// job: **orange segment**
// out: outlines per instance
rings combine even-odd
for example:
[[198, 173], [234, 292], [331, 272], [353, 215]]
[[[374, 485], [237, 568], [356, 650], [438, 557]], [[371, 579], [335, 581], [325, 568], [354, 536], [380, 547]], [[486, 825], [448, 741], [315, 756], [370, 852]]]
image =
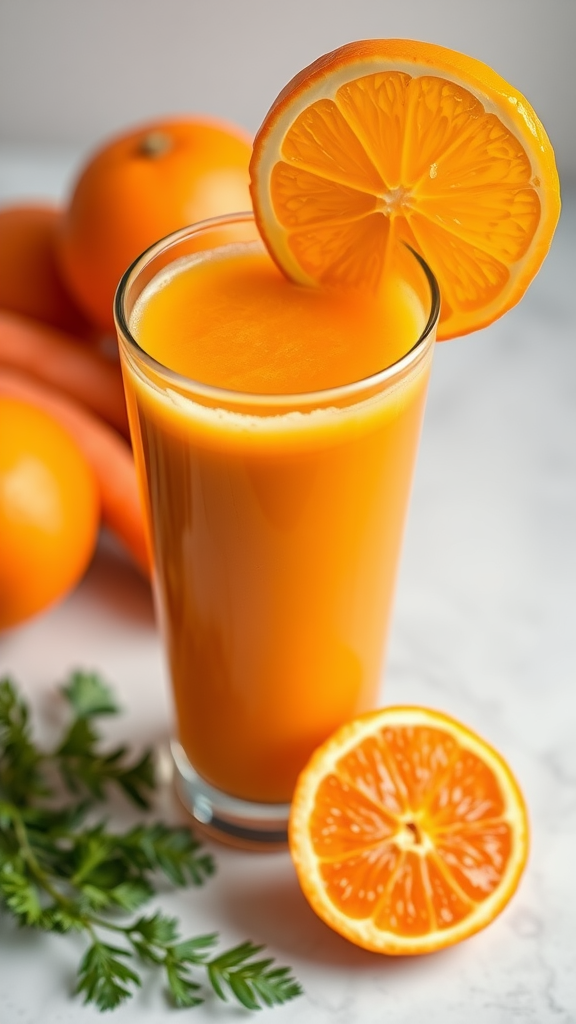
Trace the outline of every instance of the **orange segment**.
[[525, 99], [483, 63], [435, 45], [404, 40], [374, 40], [341, 47], [301, 72], [280, 94], [256, 137], [251, 165], [251, 191], [259, 229], [272, 255], [285, 274], [299, 283], [377, 289], [391, 262], [397, 263], [400, 243], [410, 243], [428, 261], [439, 282], [444, 304], [437, 337], [445, 338], [477, 329], [493, 321], [520, 299], [548, 251], [559, 213], [559, 187], [552, 148], [540, 122]]
[[318, 100], [297, 117], [284, 139], [281, 149], [283, 158], [288, 162], [313, 171], [331, 182], [342, 182], [369, 192], [379, 191], [384, 187], [384, 183], [352, 128], [348, 126], [345, 118], [340, 112], [336, 103], [330, 100]]
[[311, 225], [329, 226], [338, 221], [347, 221], [364, 218], [379, 208], [376, 196], [334, 181], [328, 181], [317, 173], [279, 162], [272, 169], [271, 184], [276, 200], [279, 220], [282, 226], [297, 237], [299, 232]]
[[[402, 180], [402, 168], [401, 164], [406, 123], [407, 93], [411, 79], [409, 75], [393, 72], [376, 74], [352, 81], [338, 89], [337, 102], [344, 115], [377, 167], [388, 190], [399, 187]], [[387, 140], [385, 145], [379, 144], [379, 140]]]
[[388, 222], [376, 214], [342, 224], [337, 235], [327, 224], [313, 226], [303, 231], [295, 232], [290, 239], [290, 250], [299, 263], [311, 275], [318, 276], [324, 285], [344, 285], [351, 288], [367, 285], [374, 290], [381, 279], [389, 227]]
[[438, 712], [416, 707], [398, 707], [372, 712], [343, 727], [315, 753], [299, 779], [293, 801], [290, 824], [290, 847], [302, 889], [314, 910], [331, 927], [364, 949], [391, 954], [415, 954], [434, 951], [466, 938], [487, 925], [506, 905], [517, 885], [526, 860], [528, 844], [527, 818], [523, 798], [507, 764], [491, 747], [460, 723]]

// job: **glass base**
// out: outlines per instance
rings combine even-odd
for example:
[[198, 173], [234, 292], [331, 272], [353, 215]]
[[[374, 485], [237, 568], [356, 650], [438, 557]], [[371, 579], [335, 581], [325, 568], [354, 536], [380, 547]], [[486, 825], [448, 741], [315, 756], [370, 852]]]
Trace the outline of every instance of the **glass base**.
[[182, 802], [197, 824], [215, 838], [232, 845], [264, 850], [284, 849], [288, 840], [288, 820], [290, 804], [271, 804], [251, 802], [230, 796], [207, 783], [193, 768], [179, 742], [173, 740], [170, 745], [175, 768], [175, 783], [177, 792]]

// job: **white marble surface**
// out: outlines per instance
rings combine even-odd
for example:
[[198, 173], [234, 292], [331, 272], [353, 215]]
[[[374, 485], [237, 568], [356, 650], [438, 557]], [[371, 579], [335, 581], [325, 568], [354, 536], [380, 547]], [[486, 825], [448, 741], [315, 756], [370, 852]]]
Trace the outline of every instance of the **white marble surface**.
[[[525, 792], [532, 821], [532, 848], [527, 870], [516, 897], [497, 921], [473, 939], [441, 954], [415, 959], [386, 959], [358, 950], [325, 928], [301, 897], [288, 854], [252, 855], [215, 847], [219, 874], [201, 891], [188, 890], [162, 898], [165, 909], [180, 915], [186, 934], [218, 929], [227, 945], [247, 937], [266, 944], [280, 962], [290, 964], [305, 987], [304, 997], [282, 1008], [263, 1012], [258, 1019], [307, 1024], [422, 1024], [573, 1024], [576, 1020], [576, 743], [575, 643], [576, 513], [576, 338], [573, 324], [576, 194], [568, 195], [558, 235], [548, 262], [522, 304], [499, 323], [476, 336], [438, 346], [406, 539], [383, 696], [385, 702], [416, 702], [440, 708], [464, 720], [494, 744], [509, 760]], [[115, 686], [128, 713], [110, 726], [109, 734], [141, 744], [164, 741], [170, 730], [170, 704], [147, 587], [109, 543], [104, 542], [83, 584], [65, 604], [31, 624], [0, 639], [0, 668], [18, 679], [40, 713], [54, 718], [54, 686], [72, 666], [98, 667]], [[0, 1020], [5, 1024], [68, 1024], [101, 1018], [69, 996], [81, 940], [15, 931], [5, 918], [0, 919]], [[73, 159], [52, 154], [46, 160], [5, 153], [0, 162], [0, 198], [24, 191], [59, 195]], [[179, 1019], [178, 1012], [167, 1008], [156, 978], [114, 1016], [118, 1023], [158, 1024]], [[197, 1022], [246, 1020], [245, 1012], [210, 1001], [191, 1013]]]

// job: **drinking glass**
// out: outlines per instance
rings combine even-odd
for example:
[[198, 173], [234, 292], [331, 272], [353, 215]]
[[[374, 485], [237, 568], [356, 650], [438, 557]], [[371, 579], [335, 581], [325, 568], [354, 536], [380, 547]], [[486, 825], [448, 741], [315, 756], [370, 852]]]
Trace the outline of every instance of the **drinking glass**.
[[396, 571], [422, 419], [439, 309], [438, 288], [431, 272], [417, 254], [407, 253], [411, 283], [422, 309], [422, 331], [400, 360], [367, 378], [309, 394], [246, 394], [186, 378], [147, 354], [139, 345], [132, 315], [159, 273], [183, 260], [208, 260], [225, 245], [260, 245], [252, 214], [245, 213], [200, 223], [171, 235], [149, 248], [125, 274], [116, 295], [115, 312], [132, 440], [150, 544], [155, 601], [173, 689], [176, 713], [176, 736], [172, 745], [179, 794], [195, 820], [224, 840], [271, 848], [285, 842], [290, 798], [297, 776], [312, 752], [338, 725], [377, 705]]

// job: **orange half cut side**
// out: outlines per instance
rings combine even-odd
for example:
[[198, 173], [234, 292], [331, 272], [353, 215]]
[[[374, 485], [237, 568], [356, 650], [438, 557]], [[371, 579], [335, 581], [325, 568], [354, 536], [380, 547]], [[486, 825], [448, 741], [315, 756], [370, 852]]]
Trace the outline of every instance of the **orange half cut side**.
[[315, 912], [333, 929], [357, 945], [376, 952], [400, 955], [428, 953], [453, 944], [484, 928], [504, 907], [517, 887], [528, 853], [528, 828], [526, 808], [518, 786], [508, 766], [494, 749], [457, 721], [437, 711], [415, 707], [392, 707], [369, 713], [344, 726], [318, 750], [300, 776], [294, 796], [290, 822], [290, 848], [302, 890]]
[[292, 80], [275, 101], [256, 137], [251, 165], [251, 191], [258, 227], [274, 259], [289, 278], [302, 284], [377, 288], [391, 260], [400, 259], [404, 241], [424, 257], [439, 281], [443, 304], [438, 338], [461, 335], [491, 323], [521, 298], [548, 251], [560, 211], [559, 186], [552, 147], [539, 120], [525, 98], [482, 62], [433, 44], [404, 40], [372, 40], [352, 43], [322, 57]]

